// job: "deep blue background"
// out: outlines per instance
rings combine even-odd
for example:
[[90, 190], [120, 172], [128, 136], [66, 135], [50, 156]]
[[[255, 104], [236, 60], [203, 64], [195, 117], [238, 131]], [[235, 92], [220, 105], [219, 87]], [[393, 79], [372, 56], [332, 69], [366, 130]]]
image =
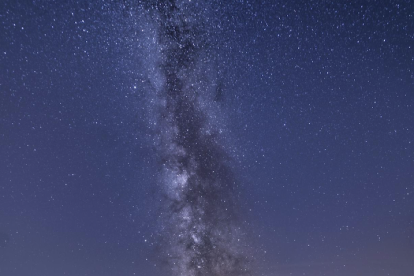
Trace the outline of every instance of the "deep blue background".
[[[254, 275], [377, 275], [409, 275], [414, 269], [414, 20], [412, 1], [360, 1], [350, 4], [345, 1], [233, 1], [220, 4], [214, 1], [223, 24], [223, 32], [217, 36], [223, 71], [223, 111], [228, 116], [227, 129], [233, 149], [243, 196], [243, 210], [248, 227]], [[0, 243], [0, 275], [38, 275], [159, 275], [155, 238], [157, 214], [155, 175], [157, 171], [145, 122], [144, 92], [137, 83], [144, 79], [136, 32], [143, 27], [135, 3], [102, 1], [91, 4], [86, 1], [4, 1], [0, 5], [0, 238], [8, 241]]]

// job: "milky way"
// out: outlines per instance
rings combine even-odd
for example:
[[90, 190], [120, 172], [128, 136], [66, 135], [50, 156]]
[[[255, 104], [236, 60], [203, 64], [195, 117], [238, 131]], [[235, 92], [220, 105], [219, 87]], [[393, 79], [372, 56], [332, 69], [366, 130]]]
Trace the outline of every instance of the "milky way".
[[237, 223], [237, 186], [226, 149], [221, 141], [222, 123], [217, 111], [219, 105], [217, 101], [220, 91], [217, 69], [210, 46], [208, 27], [211, 21], [209, 15], [211, 11], [205, 3], [186, 1], [161, 1], [149, 6], [150, 17], [153, 21], [154, 31], [150, 46], [152, 67], [148, 69], [153, 103], [150, 107], [154, 115], [152, 124], [157, 133], [154, 137], [156, 150], [162, 169], [161, 185], [164, 193], [163, 203], [165, 207], [162, 222], [164, 233], [164, 247], [169, 265], [175, 275], [189, 276], [244, 275], [247, 271], [240, 240], [241, 230]]

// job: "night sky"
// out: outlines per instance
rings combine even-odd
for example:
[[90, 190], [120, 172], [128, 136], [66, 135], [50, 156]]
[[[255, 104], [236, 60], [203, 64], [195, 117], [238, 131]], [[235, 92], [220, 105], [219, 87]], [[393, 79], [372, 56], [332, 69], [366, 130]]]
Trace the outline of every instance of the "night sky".
[[0, 4], [0, 276], [127, 276], [300, 276], [411, 276], [414, 270], [414, 3], [410, 1], [255, 1], [242, 0], [89, 1], [3, 0]]

